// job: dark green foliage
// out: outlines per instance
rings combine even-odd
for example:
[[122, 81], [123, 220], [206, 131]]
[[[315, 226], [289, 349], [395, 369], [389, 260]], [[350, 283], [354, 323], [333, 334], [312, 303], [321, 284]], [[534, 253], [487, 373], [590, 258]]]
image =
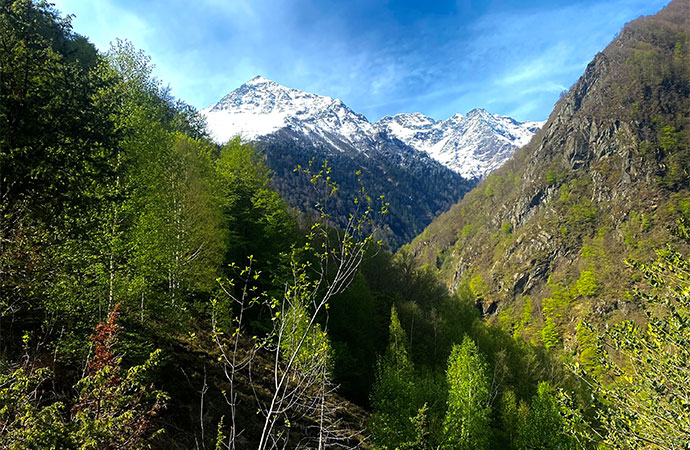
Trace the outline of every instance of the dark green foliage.
[[284, 200], [270, 188], [271, 173], [262, 157], [249, 145], [240, 143], [238, 138], [227, 143], [221, 150], [216, 166], [219, 176], [219, 188], [227, 202], [224, 213], [229, 234], [228, 247], [229, 251], [225, 256], [226, 262], [246, 261], [251, 254], [262, 266], [257, 269], [274, 272], [280, 260], [280, 254], [289, 250], [290, 246], [297, 238], [295, 218], [290, 213]]
[[[341, 176], [336, 180], [339, 185], [338, 194], [328, 200], [328, 208], [336, 224], [342, 227], [353, 209], [351, 201], [363, 184], [371, 194], [383, 195], [390, 206], [389, 213], [382, 217], [380, 225], [382, 236], [388, 243], [389, 247], [394, 250], [418, 235], [431, 220], [461, 198], [476, 182], [472, 180], [465, 180], [457, 174], [427, 161], [422, 161], [413, 153], [405, 155], [398, 147], [384, 147], [371, 154], [335, 151], [327, 155], [328, 165], [336, 168]], [[317, 167], [323, 163], [323, 150], [284, 139], [262, 142], [256, 145], [266, 157], [267, 164], [275, 174], [272, 184], [291, 205], [303, 211], [309, 211], [323, 199], [323, 194], [315, 191], [304, 177], [296, 176], [293, 169], [298, 166], [307, 167], [312, 160]]]
[[381, 334], [377, 320], [377, 312], [375, 308], [375, 299], [364, 276], [359, 273], [348, 290], [331, 301], [328, 315], [329, 319], [328, 335], [331, 339], [334, 351], [334, 380], [340, 387], [340, 392], [345, 396], [362, 405], [367, 405], [372, 381], [374, 378], [375, 356], [379, 348], [376, 343]]

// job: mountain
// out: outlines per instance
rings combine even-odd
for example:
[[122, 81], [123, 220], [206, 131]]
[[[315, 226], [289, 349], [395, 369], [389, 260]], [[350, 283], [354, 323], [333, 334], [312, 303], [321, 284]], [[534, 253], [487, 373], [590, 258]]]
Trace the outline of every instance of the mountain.
[[262, 77], [257, 76], [222, 98], [219, 102], [202, 111], [214, 139], [221, 144], [235, 136], [256, 144], [266, 157], [269, 167], [275, 172], [274, 185], [293, 206], [307, 210], [320, 200], [309, 183], [295, 175], [294, 168], [299, 165], [305, 167], [314, 159], [320, 164], [327, 160], [333, 171], [333, 178], [341, 184], [340, 197], [334, 204], [331, 212], [334, 217], [346, 218], [353, 211], [352, 200], [363, 184], [369, 193], [377, 197], [382, 194], [390, 204], [389, 214], [383, 218], [384, 233], [391, 247], [396, 248], [412, 239], [435, 217], [461, 198], [481, 177], [501, 164], [519, 144], [528, 139], [539, 123], [522, 124], [506, 117], [492, 115], [482, 110], [474, 110], [466, 116], [457, 115], [443, 122], [428, 118], [421, 119], [429, 126], [423, 130], [414, 130], [414, 118], [422, 115], [399, 115], [371, 124], [364, 116], [353, 111], [340, 100], [289, 88]]
[[416, 149], [424, 151], [436, 160], [467, 178], [482, 178], [498, 168], [509, 158], [516, 149], [528, 143], [532, 137], [545, 122], [519, 122], [510, 117], [492, 114], [483, 109], [474, 109], [465, 115], [457, 114], [444, 121], [435, 120], [419, 113], [386, 116], [374, 124], [375, 128], [395, 138]]
[[372, 149], [381, 134], [389, 140], [395, 139], [412, 148], [426, 153], [434, 159], [468, 179], [480, 179], [497, 168], [518, 148], [526, 144], [544, 122], [519, 122], [509, 117], [492, 114], [483, 109], [474, 109], [465, 115], [457, 114], [444, 121], [436, 120], [419, 113], [388, 115], [372, 125], [363, 115], [355, 113], [340, 100], [285, 87], [271, 80], [257, 76], [222, 98], [219, 102], [202, 111], [215, 141], [222, 143], [237, 135], [248, 141], [253, 141], [281, 130], [289, 130], [303, 135], [314, 143], [330, 145], [343, 151], [353, 149], [366, 152]]
[[374, 129], [365, 117], [354, 112], [339, 100], [285, 87], [263, 77], [257, 76], [222, 98], [219, 102], [202, 111], [214, 139], [218, 142], [225, 142], [237, 135], [241, 136], [243, 140], [252, 141], [284, 129], [299, 133], [316, 145], [330, 145], [342, 151], [353, 149], [360, 151], [370, 150], [375, 144]]
[[614, 320], [636, 314], [640, 307], [627, 293], [635, 284], [624, 260], [647, 261], [654, 256], [654, 250], [674, 240], [669, 230], [677, 220], [690, 220], [690, 2], [676, 0], [655, 16], [642, 17], [626, 25], [613, 42], [590, 62], [582, 76], [558, 103], [543, 128], [502, 167], [490, 175], [447, 212], [440, 216], [403, 251], [419, 264], [434, 267], [452, 290], [466, 283], [475, 294], [484, 313], [520, 336], [548, 347], [560, 342], [568, 349], [576, 348], [576, 326], [584, 316], [596, 321]]

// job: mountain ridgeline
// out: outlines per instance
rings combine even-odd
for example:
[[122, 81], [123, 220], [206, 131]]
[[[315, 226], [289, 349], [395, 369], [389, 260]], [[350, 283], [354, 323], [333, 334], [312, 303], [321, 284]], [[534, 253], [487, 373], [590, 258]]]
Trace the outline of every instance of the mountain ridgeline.
[[[587, 67], [583, 76], [557, 104], [546, 125], [506, 163], [501, 163], [540, 126], [477, 110], [439, 122], [419, 114], [400, 114], [372, 124], [338, 100], [287, 88], [258, 76], [201, 114], [176, 98], [152, 74], [151, 60], [127, 41], [116, 40], [105, 55], [72, 29], [71, 19], [41, 0], [14, 0], [0, 4], [0, 300], [0, 449], [28, 449], [349, 448], [410, 450], [687, 449], [690, 426], [690, 276], [690, 0], [675, 0], [657, 15], [632, 21]], [[363, 204], [362, 183], [375, 203], [381, 193], [389, 204], [383, 230], [392, 248], [401, 244], [478, 182], [477, 186], [395, 254], [379, 245]], [[326, 196], [325, 208], [312, 207]]]
[[458, 201], [479, 179], [498, 167], [521, 145], [528, 141], [542, 123], [536, 122], [518, 122], [509, 117], [494, 115], [477, 108], [465, 116], [457, 114], [445, 121], [438, 121], [419, 114], [399, 114], [372, 124], [361, 114], [357, 114], [339, 100], [285, 87], [273, 81], [257, 76], [222, 98], [219, 102], [202, 111], [208, 122], [210, 131], [217, 142], [224, 142], [235, 136], [254, 143], [263, 153], [269, 166], [275, 173], [273, 184], [292, 206], [306, 212], [325, 199], [311, 187], [308, 179], [293, 172], [297, 166], [306, 167], [312, 159], [319, 168], [326, 160], [332, 169], [331, 175], [340, 185], [340, 191], [329, 206], [336, 223], [341, 225], [355, 208], [353, 201], [364, 185], [368, 194], [377, 197], [383, 194], [390, 212], [381, 218], [383, 234], [391, 247], [395, 249], [417, 236], [432, 219]]
[[452, 290], [468, 282], [484, 311], [515, 333], [547, 347], [562, 344], [574, 349], [575, 326], [587, 314], [601, 322], [612, 313], [614, 320], [636, 310], [636, 304], [626, 293], [634, 282], [624, 263], [625, 259], [649, 260], [655, 250], [671, 240], [669, 229], [677, 219], [690, 219], [690, 98], [690, 6], [686, 0], [673, 2], [658, 14], [629, 22], [613, 42], [588, 65], [583, 75], [558, 103], [543, 128], [513, 158], [484, 180], [459, 203], [438, 218], [403, 251], [411, 253], [418, 265], [433, 266]]

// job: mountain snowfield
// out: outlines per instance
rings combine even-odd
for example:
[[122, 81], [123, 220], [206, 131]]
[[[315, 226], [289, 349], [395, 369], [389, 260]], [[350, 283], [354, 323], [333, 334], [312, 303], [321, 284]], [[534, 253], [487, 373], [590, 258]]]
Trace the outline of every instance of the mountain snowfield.
[[418, 150], [423, 151], [436, 160], [467, 178], [482, 178], [501, 166], [510, 156], [514, 150], [528, 143], [532, 136], [540, 129], [544, 122], [519, 122], [509, 117], [492, 114], [483, 109], [474, 109], [465, 115], [457, 114], [444, 121], [436, 120], [419, 113], [407, 114], [398, 114], [392, 117], [386, 116], [374, 124], [375, 128], [393, 137]]
[[465, 115], [457, 114], [444, 121], [436, 120], [419, 113], [388, 115], [372, 125], [363, 115], [355, 113], [340, 100], [286, 87], [266, 78], [257, 76], [225, 96], [217, 103], [201, 111], [206, 118], [213, 139], [221, 143], [239, 135], [243, 140], [253, 141], [285, 129], [302, 135], [314, 144], [326, 144], [342, 151], [356, 150], [365, 154], [375, 149], [379, 137], [396, 140], [416, 150], [424, 152], [437, 161], [468, 179], [482, 178], [505, 162], [514, 150], [527, 143], [544, 122], [519, 122], [509, 117], [492, 114], [482, 109], [474, 109]]

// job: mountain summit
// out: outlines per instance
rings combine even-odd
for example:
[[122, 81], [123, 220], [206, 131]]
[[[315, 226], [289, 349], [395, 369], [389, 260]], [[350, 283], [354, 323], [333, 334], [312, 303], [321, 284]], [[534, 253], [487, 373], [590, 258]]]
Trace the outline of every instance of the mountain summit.
[[467, 178], [482, 178], [498, 168], [511, 156], [515, 149], [527, 144], [531, 138], [545, 122], [519, 122], [510, 117], [492, 114], [483, 109], [473, 109], [465, 115], [457, 114], [443, 121], [436, 120], [419, 113], [386, 116], [374, 124], [375, 128], [399, 139], [411, 147], [425, 152], [438, 161]]
[[239, 134], [244, 140], [252, 141], [282, 129], [287, 129], [302, 133], [317, 142], [329, 144], [344, 150], [344, 146], [359, 150], [363, 150], [372, 145], [373, 127], [364, 116], [354, 112], [340, 100], [286, 87], [258, 75], [225, 96], [217, 103], [202, 111], [206, 118], [213, 137], [218, 142], [224, 142]]
[[250, 142], [284, 129], [301, 134], [317, 145], [330, 145], [342, 151], [354, 150], [366, 153], [372, 151], [380, 134], [389, 140], [398, 140], [407, 146], [424, 153], [467, 179], [480, 179], [503, 164], [513, 151], [527, 143], [544, 122], [519, 122], [509, 117], [492, 114], [482, 109], [474, 109], [465, 115], [457, 114], [444, 121], [437, 120], [418, 113], [387, 116], [372, 125], [364, 116], [353, 111], [340, 100], [286, 87], [258, 75], [222, 98], [219, 102], [202, 111], [208, 122], [213, 138], [221, 143], [237, 135]]

